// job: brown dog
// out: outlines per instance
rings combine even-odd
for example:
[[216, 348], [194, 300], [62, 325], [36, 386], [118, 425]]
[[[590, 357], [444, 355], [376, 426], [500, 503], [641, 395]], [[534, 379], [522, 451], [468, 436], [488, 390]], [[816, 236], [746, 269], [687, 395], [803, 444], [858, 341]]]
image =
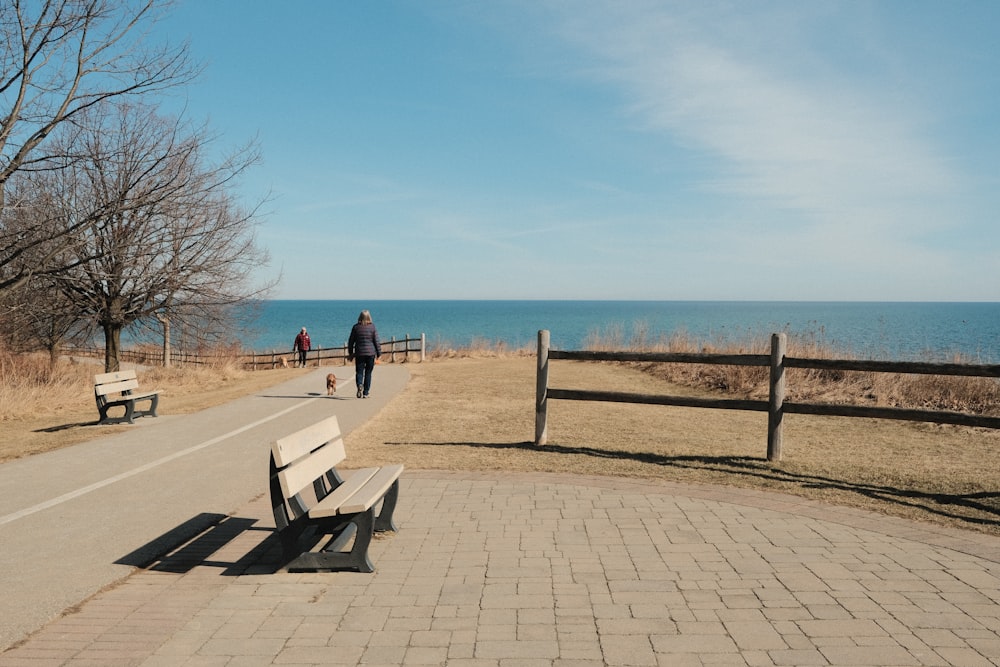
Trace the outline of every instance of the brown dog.
[[327, 375], [326, 380], [327, 395], [329, 396], [334, 394], [336, 391], [336, 384], [337, 380], [335, 374], [331, 373]]

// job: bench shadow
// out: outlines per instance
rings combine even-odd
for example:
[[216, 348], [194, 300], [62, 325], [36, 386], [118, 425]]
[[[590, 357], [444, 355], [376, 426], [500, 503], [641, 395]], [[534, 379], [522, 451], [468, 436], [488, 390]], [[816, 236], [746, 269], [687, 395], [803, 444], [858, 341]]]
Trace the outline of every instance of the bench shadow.
[[35, 433], [53, 433], [80, 427], [101, 425], [99, 420], [94, 420], [94, 421], [70, 423], [53, 426], [34, 430]]
[[652, 453], [549, 444], [540, 447], [531, 442], [497, 443], [442, 442], [391, 442], [386, 445], [455, 446], [507, 450], [544, 451], [548, 453], [634, 461], [665, 468], [706, 470], [731, 475], [749, 477], [769, 482], [772, 490], [780, 492], [791, 486], [813, 490], [827, 489], [845, 492], [880, 502], [918, 510], [927, 514], [977, 526], [1000, 527], [1000, 491], [963, 494], [934, 493], [883, 485], [859, 483], [825, 476], [793, 473], [774, 466], [765, 459], [747, 456], [723, 456], [715, 457], [691, 455], [668, 456]]
[[[249, 574], [272, 574], [280, 569], [281, 548], [273, 528], [255, 525], [258, 519], [211, 513], [202, 513], [195, 516], [113, 562], [153, 571], [184, 574], [197, 567], [210, 567], [219, 569], [222, 576], [237, 576]], [[246, 550], [231, 547], [238, 540], [250, 547]], [[233, 551], [236, 558], [229, 558], [226, 551]]]

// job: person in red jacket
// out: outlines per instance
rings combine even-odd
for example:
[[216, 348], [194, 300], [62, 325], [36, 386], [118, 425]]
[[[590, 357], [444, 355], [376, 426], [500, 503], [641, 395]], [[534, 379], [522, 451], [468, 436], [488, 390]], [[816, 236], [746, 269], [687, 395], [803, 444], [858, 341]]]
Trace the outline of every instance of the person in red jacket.
[[302, 327], [301, 331], [296, 335], [293, 345], [293, 352], [298, 352], [298, 364], [305, 368], [306, 364], [306, 353], [310, 350], [311, 346], [310, 338], [305, 327]]

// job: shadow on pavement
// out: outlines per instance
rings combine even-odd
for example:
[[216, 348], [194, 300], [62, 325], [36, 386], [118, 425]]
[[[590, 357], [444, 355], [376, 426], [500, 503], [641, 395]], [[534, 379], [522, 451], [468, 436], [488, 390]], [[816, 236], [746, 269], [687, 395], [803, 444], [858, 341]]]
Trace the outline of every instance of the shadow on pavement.
[[220, 569], [223, 576], [237, 576], [245, 574], [252, 568], [256, 574], [274, 573], [280, 568], [280, 547], [273, 528], [256, 526], [257, 518], [234, 517], [213, 513], [204, 513], [197, 515], [114, 562], [153, 571], [184, 574], [197, 567], [210, 567]]

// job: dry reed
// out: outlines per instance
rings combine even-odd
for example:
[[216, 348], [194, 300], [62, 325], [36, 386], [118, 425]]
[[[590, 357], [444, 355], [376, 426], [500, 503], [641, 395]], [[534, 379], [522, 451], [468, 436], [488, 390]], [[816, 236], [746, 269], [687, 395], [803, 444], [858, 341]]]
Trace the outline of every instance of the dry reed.
[[29, 418], [57, 410], [59, 406], [76, 404], [93, 393], [93, 366], [66, 361], [60, 362], [52, 368], [48, 355], [43, 353], [15, 354], [0, 350], [0, 423], [18, 418]]
[[[993, 378], [844, 371], [792, 368], [787, 371], [787, 396], [788, 400], [942, 410], [991, 415], [1000, 414], [1000, 381]], [[767, 399], [769, 371], [767, 367], [657, 363], [640, 363], [635, 365], [651, 375], [679, 385], [752, 399]], [[592, 334], [586, 343], [589, 350], [623, 350], [678, 353], [733, 354], [770, 354], [770, 338], [754, 337], [741, 341], [720, 340], [713, 342], [698, 341], [681, 332], [660, 340], [650, 341], [643, 328], [639, 325], [631, 337], [626, 337], [622, 329], [614, 328], [604, 334]], [[818, 335], [790, 336], [787, 352], [789, 356], [816, 359], [851, 358], [852, 354], [826, 346]], [[973, 363], [956, 354], [950, 361], [954, 363]]]

